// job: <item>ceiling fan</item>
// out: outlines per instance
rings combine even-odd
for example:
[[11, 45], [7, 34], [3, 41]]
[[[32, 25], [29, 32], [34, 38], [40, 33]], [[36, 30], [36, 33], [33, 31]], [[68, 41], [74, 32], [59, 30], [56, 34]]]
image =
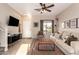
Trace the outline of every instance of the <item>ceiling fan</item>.
[[48, 6], [47, 7], [45, 3], [40, 3], [41, 8], [37, 9], [35, 9], [33, 10], [40, 11], [42, 13], [45, 11], [51, 12], [51, 10], [47, 9], [53, 7], [56, 5], [52, 4]]

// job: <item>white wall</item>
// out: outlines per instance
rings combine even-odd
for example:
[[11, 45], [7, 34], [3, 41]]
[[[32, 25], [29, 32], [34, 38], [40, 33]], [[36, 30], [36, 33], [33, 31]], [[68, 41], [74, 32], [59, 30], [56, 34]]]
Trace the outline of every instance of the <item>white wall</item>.
[[64, 29], [62, 26], [63, 21], [68, 20], [75, 18], [79, 18], [79, 4], [75, 3], [77, 4], [73, 4], [68, 8], [56, 17], [60, 18], [59, 19], [59, 31], [66, 31], [70, 33], [70, 32], [77, 33], [79, 34], [79, 28], [75, 29], [74, 28], [72, 29]]
[[[24, 21], [27, 21], [25, 20], [30, 21], [30, 25], [28, 25], [31, 33], [31, 36], [29, 37], [34, 36], [32, 37], [36, 36], [36, 35], [40, 29], [40, 20], [55, 20], [55, 16], [51, 15], [45, 15], [39, 14], [41, 15], [30, 15], [30, 18], [28, 15], [24, 17], [26, 17], [26, 19], [22, 21], [26, 22]], [[38, 27], [34, 27], [34, 22], [37, 22], [38, 23]], [[23, 31], [24, 35], [23, 36], [23, 37], [27, 37], [28, 35], [25, 34], [27, 31]], [[30, 26], [31, 26], [31, 27], [30, 28]], [[26, 28], [27, 30], [27, 27]], [[29, 31], [28, 32], [29, 34]]]
[[[13, 9], [9, 6], [6, 4], [0, 4], [0, 13], [1, 11], [0, 16], [1, 19], [0, 20], [1, 23], [6, 24], [6, 23], [9, 19], [9, 16], [12, 16], [20, 20], [20, 16], [21, 17], [18, 13], [13, 10], [15, 9]], [[19, 27], [8, 26], [8, 32], [11, 33], [17, 33], [19, 28]], [[15, 28], [14, 30], [12, 29]]]
[[[5, 47], [5, 50], [7, 50], [7, 45], [8, 47], [7, 42], [7, 34], [10, 30], [10, 32], [16, 32], [16, 29], [14, 28], [11, 29], [11, 28], [7, 26], [7, 22], [9, 19], [10, 14], [11, 15], [15, 17], [20, 18], [20, 14], [19, 16], [15, 11], [12, 10], [14, 9], [10, 8], [7, 4], [0, 4], [0, 29], [2, 27], [4, 31], [1, 31], [0, 34], [0, 46]], [[11, 31], [11, 30], [12, 30], [13, 31]]]
[[23, 21], [23, 38], [26, 38], [31, 37], [31, 28], [32, 16], [31, 15], [29, 16], [24, 16]]
[[[16, 10], [12, 9], [9, 5], [8, 7], [8, 10], [10, 11], [6, 12], [10, 15], [8, 16], [12, 16], [18, 19], [19, 21], [21, 17], [21, 15], [14, 11]], [[19, 32], [18, 29], [19, 31], [19, 26], [17, 27], [12, 26], [8, 26], [8, 32], [11, 33], [18, 33]], [[13, 29], [14, 29], [14, 30], [13, 31]]]

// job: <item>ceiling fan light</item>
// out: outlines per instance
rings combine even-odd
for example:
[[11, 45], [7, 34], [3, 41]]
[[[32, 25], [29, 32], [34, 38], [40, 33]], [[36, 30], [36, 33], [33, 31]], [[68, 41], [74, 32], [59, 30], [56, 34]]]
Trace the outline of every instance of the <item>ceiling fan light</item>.
[[41, 10], [39, 11], [42, 13], [45, 11]]
[[44, 9], [39, 11], [42, 13], [46, 13], [46, 10]]
[[43, 11], [46, 12], [46, 10]]

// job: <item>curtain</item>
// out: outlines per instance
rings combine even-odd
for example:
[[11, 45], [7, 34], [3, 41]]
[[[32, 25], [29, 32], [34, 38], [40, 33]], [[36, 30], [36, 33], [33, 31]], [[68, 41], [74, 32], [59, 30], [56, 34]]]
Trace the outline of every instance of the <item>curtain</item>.
[[40, 31], [43, 31], [43, 20], [40, 20]]
[[54, 20], [52, 20], [52, 33], [54, 33]]

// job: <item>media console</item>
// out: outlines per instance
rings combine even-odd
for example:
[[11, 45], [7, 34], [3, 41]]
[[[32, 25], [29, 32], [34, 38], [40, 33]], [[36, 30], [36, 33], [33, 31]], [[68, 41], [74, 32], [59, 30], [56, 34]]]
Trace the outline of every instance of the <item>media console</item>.
[[8, 35], [8, 44], [9, 44], [13, 43], [22, 38], [22, 34], [11, 34], [13, 35]]

